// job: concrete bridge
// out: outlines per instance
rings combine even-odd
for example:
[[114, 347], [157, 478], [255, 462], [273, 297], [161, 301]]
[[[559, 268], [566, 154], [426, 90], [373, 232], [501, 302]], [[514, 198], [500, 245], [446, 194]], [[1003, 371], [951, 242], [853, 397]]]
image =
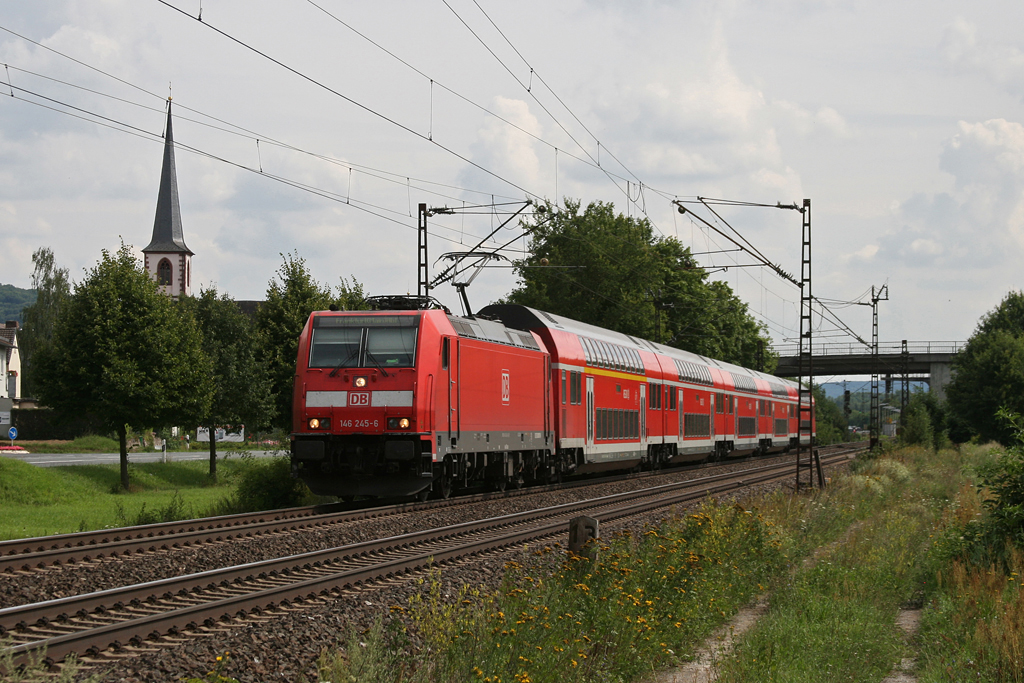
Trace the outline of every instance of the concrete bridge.
[[[877, 371], [874, 365], [874, 358], [869, 348], [858, 343], [813, 344], [813, 376], [871, 375], [876, 373], [888, 383], [894, 378], [901, 378], [905, 370], [901, 342], [879, 342]], [[941, 342], [907, 342], [908, 350], [906, 369], [911, 380], [928, 382], [930, 390], [941, 400], [946, 396], [944, 390], [951, 380], [951, 361], [964, 346], [965, 342]], [[775, 374], [781, 377], [796, 377], [798, 373], [798, 347], [794, 345], [785, 345], [774, 348], [781, 355]]]

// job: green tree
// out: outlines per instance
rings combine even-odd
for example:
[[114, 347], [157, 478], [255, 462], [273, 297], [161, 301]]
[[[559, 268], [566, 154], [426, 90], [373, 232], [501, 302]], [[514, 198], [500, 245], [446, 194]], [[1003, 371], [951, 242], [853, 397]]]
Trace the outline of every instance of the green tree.
[[[655, 237], [650, 222], [616, 213], [611, 203], [594, 202], [581, 211], [580, 201], [567, 200], [564, 208], [556, 212], [549, 208], [532, 228], [530, 256], [516, 264], [520, 283], [505, 301], [534, 307], [591, 324], [749, 367], [756, 367], [759, 346], [770, 349], [764, 328], [750, 317], [748, 310], [725, 283], [711, 281], [682, 244], [674, 238]], [[774, 367], [772, 352], [765, 352], [769, 372]]]
[[929, 448], [935, 445], [936, 436], [930, 412], [923, 398], [926, 394], [917, 391], [912, 397], [906, 409], [900, 416], [900, 427], [899, 438], [901, 443], [909, 445], [919, 445]]
[[257, 311], [257, 321], [264, 343], [264, 357], [269, 369], [275, 401], [274, 424], [284, 429], [291, 429], [293, 389], [299, 335], [312, 312], [336, 307], [345, 310], [357, 310], [365, 307], [365, 294], [362, 285], [352, 278], [351, 283], [343, 277], [336, 296], [329, 285], [317, 282], [308, 270], [304, 259], [295, 254], [282, 254], [283, 264], [276, 272], [276, 278], [269, 283], [265, 301]]
[[71, 296], [71, 284], [67, 268], [58, 268], [52, 251], [49, 247], [41, 247], [32, 254], [34, 269], [31, 279], [33, 288], [37, 291], [36, 301], [23, 309], [24, 328], [19, 332], [19, 348], [22, 365], [22, 396], [35, 396], [39, 393], [35, 377], [35, 357], [38, 351], [49, 345], [52, 339], [56, 322]]
[[983, 317], [974, 333], [954, 361], [954, 377], [947, 389], [949, 409], [972, 433], [986, 440], [995, 440], [1005, 445], [1011, 445], [1015, 434], [1009, 424], [997, 417], [998, 410], [1003, 407], [1013, 413], [1024, 413], [1024, 292], [1010, 291], [998, 306]]
[[822, 445], [827, 445], [847, 441], [847, 421], [839, 404], [827, 396], [820, 385], [814, 385], [813, 392], [815, 411], [815, 419], [817, 442]]
[[1004, 424], [1011, 436], [1010, 443], [1005, 453], [982, 468], [979, 487], [988, 494], [985, 501], [985, 506], [997, 531], [1009, 538], [1019, 547], [1024, 547], [1024, 422], [1018, 414], [1000, 408], [996, 417]]
[[76, 288], [55, 322], [52, 343], [39, 351], [38, 378], [41, 401], [65, 416], [90, 415], [120, 438], [121, 487], [128, 489], [127, 429], [138, 428], [197, 425], [209, 411], [213, 392], [211, 363], [202, 349], [202, 335], [189, 309], [158, 293], [157, 286], [143, 270], [128, 246], [123, 245], [114, 256], [104, 250], [100, 261]]
[[216, 479], [216, 426], [244, 424], [250, 431], [259, 427], [269, 425], [273, 415], [274, 403], [270, 373], [262, 358], [263, 345], [257, 328], [249, 317], [242, 313], [233, 300], [226, 295], [219, 295], [215, 288], [202, 290], [198, 297], [183, 298], [179, 305], [185, 307], [196, 320], [202, 333], [202, 349], [210, 360], [212, 371], [213, 395], [209, 410], [201, 421], [209, 430], [209, 475]]

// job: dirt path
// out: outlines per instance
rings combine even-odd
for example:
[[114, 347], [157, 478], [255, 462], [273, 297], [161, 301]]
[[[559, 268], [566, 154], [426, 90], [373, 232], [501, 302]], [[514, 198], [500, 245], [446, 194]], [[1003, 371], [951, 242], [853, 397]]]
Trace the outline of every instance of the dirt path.
[[[921, 609], [902, 609], [896, 619], [896, 624], [904, 633], [905, 640], [912, 642], [918, 633], [921, 614]], [[916, 667], [917, 658], [902, 658], [900, 664], [881, 683], [916, 683], [917, 677], [913, 673]]]
[[[732, 652], [736, 639], [752, 628], [769, 607], [768, 594], [758, 596], [754, 604], [740, 610], [730, 622], [719, 629], [696, 651], [694, 660], [680, 667], [658, 673], [648, 679], [648, 683], [710, 683], [716, 679], [716, 664]], [[792, 567], [791, 575], [795, 575], [798, 570], [805, 571], [814, 567], [817, 562], [843, 544], [865, 523], [861, 520], [853, 523], [839, 539], [818, 548], [797, 567]], [[917, 679], [887, 679], [884, 683], [906, 683]]]
[[753, 627], [768, 608], [767, 595], [761, 595], [753, 605], [740, 610], [732, 620], [713, 634], [696, 653], [696, 659], [682, 667], [659, 673], [650, 679], [650, 683], [709, 683], [717, 678], [715, 672], [717, 662], [731, 653], [736, 639]]

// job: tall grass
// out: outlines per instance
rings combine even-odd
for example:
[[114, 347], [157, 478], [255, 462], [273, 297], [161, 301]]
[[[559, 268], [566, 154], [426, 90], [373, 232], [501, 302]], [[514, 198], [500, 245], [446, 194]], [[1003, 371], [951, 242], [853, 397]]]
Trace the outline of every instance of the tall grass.
[[837, 478], [826, 491], [797, 496], [779, 493], [758, 502], [755, 511], [710, 504], [698, 512], [675, 520], [636, 539], [621, 538], [601, 547], [597, 561], [569, 558], [551, 574], [538, 567], [508, 566], [502, 590], [492, 595], [466, 589], [446, 595], [436, 574], [404, 610], [408, 630], [398, 620], [352, 636], [347, 646], [321, 658], [321, 681], [636, 681], [656, 670], [689, 660], [708, 636], [757, 593], [771, 590], [771, 609], [728, 659], [719, 663], [719, 681], [880, 681], [908, 650], [894, 622], [900, 605], [919, 604], [934, 586], [940, 559], [930, 552], [939, 520], [950, 509], [970, 460], [954, 452], [918, 448], [884, 454], [857, 466], [851, 475]]
[[[995, 536], [1003, 525], [993, 524], [986, 509], [990, 496], [984, 487], [964, 485], [945, 512], [942, 525], [933, 538], [932, 555], [942, 562], [935, 575], [935, 588], [922, 619], [919, 681], [979, 681], [995, 683], [1024, 683], [1024, 552], [1009, 538]], [[989, 471], [1004, 454], [999, 448], [973, 449], [981, 471]]]
[[[496, 594], [482, 594], [465, 587], [454, 600], [445, 597], [437, 574], [424, 584], [424, 590], [406, 608], [412, 625], [409, 632], [379, 626], [367, 636], [350, 642], [344, 651], [321, 658], [321, 681], [516, 681], [555, 682], [611, 680], [635, 680], [661, 666], [690, 657], [701, 640], [756, 594], [784, 562], [779, 537], [769, 522], [751, 511], [709, 504], [699, 511], [647, 532], [642, 538], [621, 537], [601, 546], [595, 561], [570, 556], [548, 577], [519, 564], [509, 564], [502, 589]], [[393, 654], [406, 638], [420, 645], [402, 667], [394, 668]]]

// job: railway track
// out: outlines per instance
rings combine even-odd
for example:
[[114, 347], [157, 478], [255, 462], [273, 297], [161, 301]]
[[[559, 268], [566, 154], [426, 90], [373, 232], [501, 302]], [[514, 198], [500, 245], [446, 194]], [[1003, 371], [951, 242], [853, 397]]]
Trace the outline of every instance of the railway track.
[[[29, 571], [67, 564], [176, 549], [276, 533], [323, 528], [331, 525], [498, 499], [639, 478], [658, 476], [655, 471], [599, 478], [589, 479], [502, 492], [472, 494], [455, 498], [417, 503], [398, 503], [353, 509], [353, 504], [344, 503], [299, 507], [255, 513], [238, 514], [198, 519], [15, 540], [0, 542], [0, 572]], [[851, 447], [855, 444], [842, 444], [837, 447]], [[672, 471], [685, 471], [681, 468]]]
[[[147, 641], [228, 627], [269, 610], [288, 609], [295, 603], [327, 599], [345, 588], [415, 571], [436, 562], [442, 563], [564, 534], [570, 519], [583, 513], [604, 522], [792, 476], [792, 462], [752, 468], [544, 508], [334, 548], [0, 610], [0, 635], [12, 639], [11, 654], [17, 658], [45, 648], [49, 659], [58, 660], [73, 652], [90, 656], [127, 647], [140, 647]], [[850, 459], [856, 451], [848, 449], [823, 456], [823, 464], [835, 464]]]

